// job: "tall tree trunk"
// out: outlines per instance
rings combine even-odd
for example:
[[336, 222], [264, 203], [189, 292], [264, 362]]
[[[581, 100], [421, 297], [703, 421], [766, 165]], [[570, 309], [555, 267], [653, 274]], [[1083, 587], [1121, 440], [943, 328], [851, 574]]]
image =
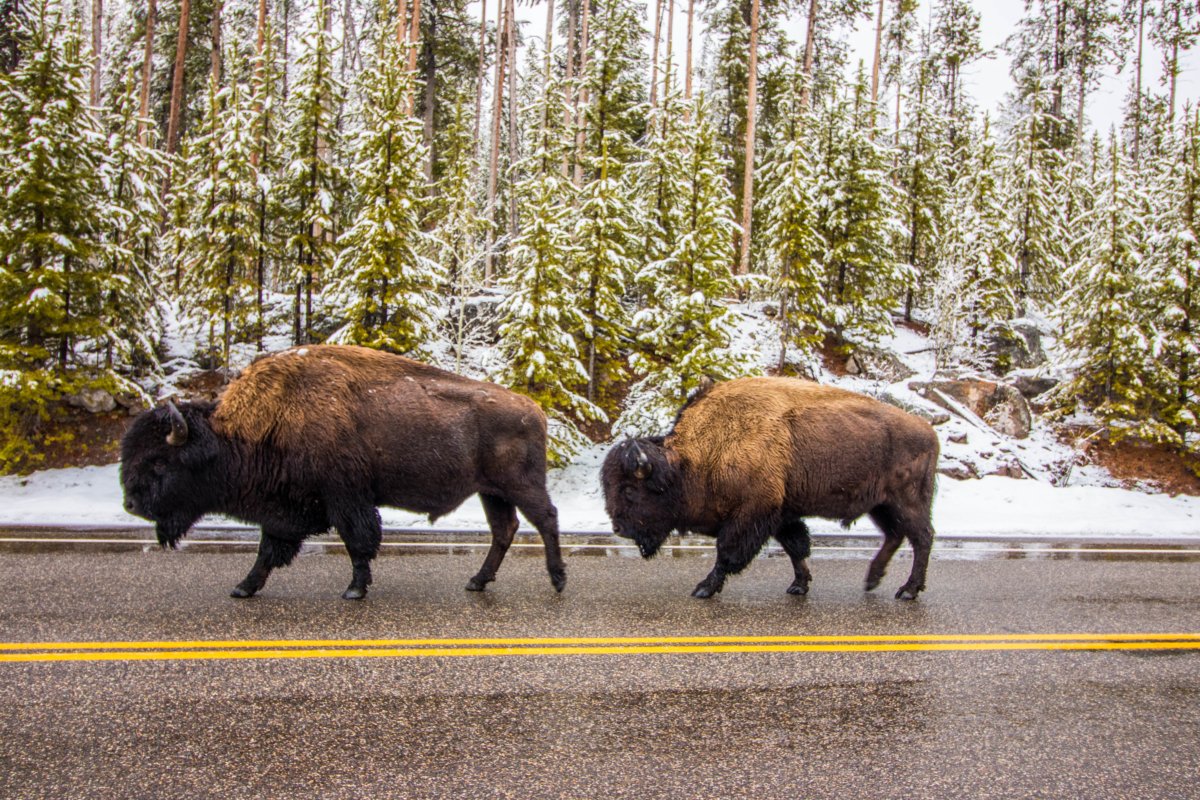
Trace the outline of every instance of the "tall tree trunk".
[[101, 64], [102, 42], [103, 12], [103, 0], [92, 0], [91, 20], [92, 36], [92, 69], [90, 89], [90, 103], [93, 108], [93, 114], [99, 117], [99, 109], [101, 89]]
[[542, 99], [542, 111], [539, 123], [539, 142], [542, 138], [546, 129], [549, 104], [547, 93], [551, 64], [551, 56], [553, 44], [553, 31], [555, 4], [554, 0], [548, 0], [548, 5], [545, 44], [546, 53], [541, 91]]
[[[256, 98], [264, 80], [263, 65], [261, 61], [264, 52], [267, 8], [267, 0], [259, 0], [256, 30], [256, 53], [260, 60], [256, 63], [254, 71], [254, 89]], [[257, 147], [251, 152], [250, 158], [252, 167], [257, 168], [259, 161], [259, 151]], [[255, 118], [261, 111], [261, 103], [256, 99], [253, 107]], [[260, 144], [262, 139], [260, 134]]]
[[[417, 46], [420, 34], [420, 22], [421, 0], [413, 0], [412, 13], [412, 18], [410, 23], [409, 34], [408, 72], [415, 77], [417, 53]], [[410, 84], [407, 102], [407, 115], [412, 117], [415, 99], [414, 87]]]
[[810, 0], [810, 4], [808, 17], [805, 50], [803, 68], [803, 72], [806, 82], [801, 94], [801, 105], [803, 109], [809, 109], [811, 102], [811, 89], [812, 71], [819, 0]]
[[590, 8], [592, 0], [583, 0], [584, 13], [581, 39], [580, 70], [579, 75], [581, 84], [576, 97], [576, 159], [573, 180], [576, 189], [582, 185], [582, 158], [584, 143], [584, 123], [585, 107], [588, 100], [588, 94], [585, 83], [588, 55], [589, 37]]
[[436, 157], [434, 133], [434, 115], [436, 108], [436, 84], [437, 66], [435, 45], [438, 10], [435, 2], [429, 11], [430, 27], [428, 39], [424, 43], [426, 60], [424, 72], [425, 85], [423, 138], [427, 148], [427, 158], [425, 168], [425, 177], [427, 185], [432, 183], [434, 166]]
[[212, 48], [211, 53], [211, 75], [214, 81], [219, 85], [221, 78], [221, 19], [223, 0], [216, 0], [214, 4], [211, 25]]
[[[576, 25], [580, 0], [569, 0], [568, 7], [568, 27], [566, 57], [565, 90], [565, 96], [563, 125], [565, 130], [569, 128], [572, 115], [571, 109], [572, 83], [574, 72]], [[564, 153], [561, 172], [564, 177], [568, 176], [570, 168], [570, 153]]]
[[1087, 64], [1090, 53], [1091, 37], [1090, 0], [1084, 0], [1081, 13], [1080, 24], [1082, 37], [1079, 52], [1077, 58], [1077, 78], [1079, 83], [1076, 118], [1077, 127], [1076, 132], [1077, 137], [1083, 137], [1085, 100], [1087, 87]]
[[759, 0], [752, 0], [747, 107], [747, 117], [742, 218], [743, 230], [739, 263], [734, 271], [736, 276], [749, 273], [750, 249], [752, 227], [753, 174], [754, 162], [758, 57], [757, 59], [760, 6]]
[[478, 168], [478, 155], [480, 134], [482, 105], [482, 97], [484, 81], [486, 22], [486, 0], [481, 1], [480, 38], [475, 108], [474, 133], [472, 148], [471, 182], [474, 186]]
[[1139, 166], [1140, 145], [1142, 121], [1142, 82], [1144, 31], [1145, 7], [1145, 0], [1141, 0], [1139, 7], [1138, 42], [1136, 64], [1136, 83], [1134, 105], [1135, 103], [1135, 125], [1134, 136], [1133, 159], [1135, 167]]
[[518, 159], [517, 83], [517, 74], [515, 8], [515, 0], [507, 0], [508, 25], [510, 34], [509, 39], [509, 119], [509, 169], [513, 174], [510, 184], [509, 198], [510, 202], [509, 227], [510, 237], [514, 239], [517, 234], [518, 218], [516, 193], [510, 189], [515, 182], [515, 169]]
[[877, 11], [876, 32], [872, 74], [872, 103], [878, 103], [878, 98], [879, 77], [881, 58], [882, 34], [882, 25], [884, 5], [884, 0], [879, 0]]
[[397, 11], [397, 26], [396, 39], [398, 44], [404, 45], [407, 39], [408, 33], [408, 21], [406, 0], [398, 0]]
[[145, 45], [139, 101], [139, 114], [138, 131], [139, 143], [144, 147], [148, 145], [149, 133], [146, 121], [149, 114], [149, 91], [152, 74], [153, 47], [156, 22], [156, 0], [148, 0], [145, 40]]
[[667, 0], [667, 32], [665, 62], [666, 64], [663, 81], [663, 99], [665, 101], [670, 91], [670, 84], [672, 69], [673, 16], [674, 0]]
[[[181, 0], [179, 28], [178, 32], [169, 117], [166, 150], [168, 155], [174, 154], [178, 146], [181, 108], [185, 83], [186, 56], [190, 10], [190, 0]], [[166, 195], [170, 188], [172, 179], [172, 173], [170, 168], [164, 180], [162, 194]]]
[[685, 113], [685, 118], [689, 123], [691, 119], [691, 112], [690, 103], [692, 96], [693, 64], [693, 38], [694, 6], [695, 0], [688, 0], [687, 45], [685, 80], [685, 99], [688, 103]]
[[655, 22], [652, 43], [652, 51], [650, 76], [649, 99], [650, 108], [655, 109], [657, 100], [658, 66], [658, 57], [662, 16], [662, 0], [655, 0]]
[[498, 166], [499, 144], [504, 92], [504, 82], [506, 77], [505, 60], [507, 52], [507, 17], [504, 0], [500, 0], [498, 12], [496, 62], [493, 114], [491, 135], [486, 217], [488, 224], [485, 252], [485, 269], [484, 280], [485, 286], [491, 286], [493, 282], [492, 248], [495, 234], [494, 217]]

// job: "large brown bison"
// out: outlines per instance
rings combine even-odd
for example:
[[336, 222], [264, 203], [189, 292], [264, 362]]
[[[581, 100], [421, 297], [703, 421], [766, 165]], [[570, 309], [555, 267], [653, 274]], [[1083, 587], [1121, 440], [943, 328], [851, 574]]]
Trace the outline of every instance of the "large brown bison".
[[476, 381], [401, 357], [357, 347], [311, 346], [291, 349], [254, 361], [217, 402], [169, 405], [140, 416], [121, 440], [121, 477], [128, 512], [155, 521], [158, 542], [173, 548], [202, 515], [215, 511], [262, 526], [258, 560], [231, 596], [248, 598], [261, 589], [273, 568], [290, 564], [305, 538], [335, 526], [353, 562], [353, 579], [342, 597], [361, 600], [371, 582], [370, 564], [381, 543], [380, 505], [428, 514], [432, 522], [478, 492], [493, 536], [486, 562], [466, 587], [477, 592], [493, 579], [518, 527], [518, 508], [542, 536], [550, 579], [559, 592], [566, 583], [555, 508], [546, 492], [546, 417], [532, 400], [495, 385]]
[[805, 516], [839, 519], [845, 525], [867, 513], [886, 536], [868, 570], [865, 589], [875, 589], [897, 547], [907, 538], [915, 550], [912, 574], [895, 597], [913, 599], [923, 589], [933, 535], [931, 516], [939, 442], [929, 423], [889, 405], [840, 389], [787, 378], [747, 378], [714, 384], [708, 380], [682, 408], [668, 436], [630, 439], [617, 444], [606, 457], [601, 475], [607, 509], [617, 535], [635, 540], [644, 558], [653, 557], [672, 530], [716, 536], [717, 564], [692, 593], [707, 598], [721, 591], [727, 575], [740, 573], [773, 535], [792, 559], [795, 576], [788, 593], [806, 594], [811, 577], [805, 561], [811, 550]]

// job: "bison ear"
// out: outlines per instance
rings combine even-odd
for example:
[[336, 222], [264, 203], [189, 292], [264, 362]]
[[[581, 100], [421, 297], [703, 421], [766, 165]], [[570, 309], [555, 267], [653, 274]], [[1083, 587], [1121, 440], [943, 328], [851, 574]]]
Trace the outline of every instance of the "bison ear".
[[188, 440], [189, 430], [186, 422], [177, 408], [174, 403], [168, 400], [168, 407], [170, 415], [171, 425], [171, 431], [166, 438], [167, 443], [173, 446], [183, 446]]
[[652, 472], [652, 465], [647, 455], [640, 445], [636, 444], [634, 445], [637, 455], [637, 465], [634, 476], [640, 480], [644, 480], [650, 476]]
[[707, 375], [703, 375], [699, 381], [697, 394], [701, 394], [706, 393], [714, 387], [715, 383], [713, 379]]

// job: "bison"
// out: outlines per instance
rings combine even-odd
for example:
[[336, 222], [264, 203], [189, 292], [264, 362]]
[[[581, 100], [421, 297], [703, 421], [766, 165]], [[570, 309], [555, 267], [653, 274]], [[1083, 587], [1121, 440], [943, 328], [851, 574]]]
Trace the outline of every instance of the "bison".
[[877, 587], [895, 551], [907, 537], [915, 553], [912, 573], [895, 597], [913, 600], [923, 588], [933, 535], [930, 514], [940, 442], [928, 423], [899, 409], [849, 391], [789, 378], [744, 378], [715, 384], [707, 379], [682, 408], [669, 435], [627, 439], [610, 450], [600, 471], [606, 506], [616, 535], [635, 540], [644, 559], [653, 557], [672, 530], [716, 536], [717, 564], [691, 594], [706, 598], [720, 592], [728, 575], [740, 573], [773, 535], [791, 559], [795, 577], [787, 593], [805, 595], [812, 577], [805, 562], [812, 549], [804, 517], [814, 516], [841, 520], [844, 526], [867, 513], [885, 535], [884, 543], [870, 564], [865, 585], [868, 591]]
[[246, 599], [260, 590], [273, 569], [291, 563], [305, 538], [336, 527], [353, 563], [353, 579], [342, 597], [361, 600], [371, 582], [370, 564], [381, 543], [380, 505], [427, 514], [432, 522], [478, 492], [493, 536], [484, 565], [465, 587], [476, 592], [493, 580], [517, 529], [517, 508], [536, 527], [544, 544], [547, 567], [555, 590], [562, 591], [566, 577], [560, 550], [557, 512], [546, 490], [546, 418], [534, 401], [496, 385], [469, 379], [402, 357], [358, 347], [321, 345], [295, 348], [257, 359], [233, 382], [217, 403], [169, 403], [137, 418], [121, 440], [121, 474], [127, 511], [155, 522], [159, 544], [173, 548], [201, 516], [214, 511], [262, 526], [257, 562], [230, 595]]

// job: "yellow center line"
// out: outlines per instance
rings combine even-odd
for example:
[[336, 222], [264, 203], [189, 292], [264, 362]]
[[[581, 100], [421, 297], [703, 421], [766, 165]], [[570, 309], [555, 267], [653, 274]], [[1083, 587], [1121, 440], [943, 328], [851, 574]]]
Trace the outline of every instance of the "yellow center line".
[[1032, 641], [974, 641], [907, 643], [819, 644], [591, 646], [465, 647], [352, 649], [226, 650], [138, 652], [72, 652], [0, 654], [0, 662], [209, 660], [260, 659], [423, 657], [573, 655], [635, 655], [725, 653], [850, 653], [988, 651], [1200, 650], [1200, 640], [1140, 641], [1106, 641], [1097, 639], [1089, 641], [1036, 642]]
[[472, 639], [263, 640], [250, 640], [0, 643], [0, 662], [274, 658], [482, 656], [698, 653], [966, 651], [998, 650], [1200, 650], [1200, 633], [1109, 633], [1041, 634], [1020, 634], [783, 636], [482, 638]]

